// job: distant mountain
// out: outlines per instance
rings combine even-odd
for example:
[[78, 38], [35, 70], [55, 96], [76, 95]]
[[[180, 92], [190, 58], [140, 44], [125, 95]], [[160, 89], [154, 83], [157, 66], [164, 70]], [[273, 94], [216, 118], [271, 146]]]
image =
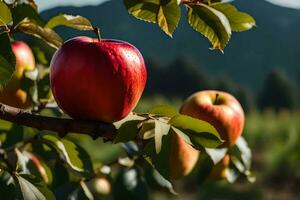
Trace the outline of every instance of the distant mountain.
[[[123, 5], [121, 0], [114, 0], [96, 6], [74, 7], [59, 7], [42, 12], [43, 17], [47, 19], [59, 13], [76, 14], [82, 15], [90, 19], [92, 23], [100, 27], [102, 37], [107, 38], [115, 38], [128, 41], [138, 47], [146, 58], [154, 58], [164, 63], [169, 63], [176, 57], [187, 57], [211, 75], [228, 77], [239, 84], [250, 87], [255, 91], [256, 88], [260, 87], [265, 76], [274, 68], [284, 68], [291, 77], [296, 76], [300, 71], [300, 10], [295, 10], [276, 6], [261, 0], [253, 0], [249, 1], [241, 0], [237, 0], [233, 3], [241, 10], [250, 13], [257, 21], [257, 27], [250, 31], [238, 34], [234, 34], [229, 45], [225, 50], [224, 55], [216, 51], [209, 51], [210, 45], [206, 39], [191, 29], [187, 23], [184, 13], [180, 24], [174, 35], [174, 40], [168, 37], [155, 25], [138, 20], [128, 14]], [[80, 32], [65, 28], [58, 28], [58, 32], [62, 34], [65, 39], [78, 35], [88, 35], [93, 36], [93, 33]]]

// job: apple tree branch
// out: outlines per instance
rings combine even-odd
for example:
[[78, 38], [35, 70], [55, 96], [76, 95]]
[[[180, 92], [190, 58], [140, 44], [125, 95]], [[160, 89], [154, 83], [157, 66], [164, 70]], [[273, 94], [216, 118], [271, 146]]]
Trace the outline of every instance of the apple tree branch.
[[39, 130], [45, 130], [52, 131], [58, 133], [61, 138], [68, 133], [78, 133], [90, 135], [94, 139], [101, 137], [106, 140], [113, 140], [116, 133], [116, 129], [114, 125], [108, 123], [96, 121], [82, 120], [77, 120], [64, 118], [60, 118], [44, 116], [38, 114], [34, 114], [28, 111], [21, 109], [13, 107], [0, 103], [0, 119], [24, 126], [35, 128]]

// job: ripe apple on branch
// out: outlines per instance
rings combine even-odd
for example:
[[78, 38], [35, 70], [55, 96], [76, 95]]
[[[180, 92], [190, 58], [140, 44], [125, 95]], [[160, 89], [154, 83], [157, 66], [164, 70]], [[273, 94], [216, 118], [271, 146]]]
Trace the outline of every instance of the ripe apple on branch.
[[66, 41], [54, 55], [51, 62], [50, 82], [53, 94], [59, 106], [70, 116], [75, 119], [83, 119], [99, 121], [110, 123], [121, 120], [129, 114], [137, 104], [141, 96], [146, 84], [147, 74], [143, 58], [140, 52], [132, 45], [126, 42], [114, 40], [100, 39], [94, 39], [86, 37], [79, 37]]

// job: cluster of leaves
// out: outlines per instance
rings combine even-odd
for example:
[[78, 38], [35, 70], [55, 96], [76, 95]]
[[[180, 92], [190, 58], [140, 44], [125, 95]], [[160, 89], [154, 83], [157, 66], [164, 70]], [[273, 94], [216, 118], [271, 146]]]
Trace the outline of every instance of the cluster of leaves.
[[118, 134], [114, 142], [121, 142], [125, 143], [131, 141], [140, 141], [141, 145], [141, 154], [150, 164], [156, 168], [156, 170], [162, 174], [164, 178], [170, 180], [171, 176], [170, 171], [171, 163], [170, 159], [172, 156], [172, 139], [177, 136], [183, 138], [185, 142], [191, 145], [196, 149], [203, 151], [207, 148], [215, 148], [220, 145], [222, 141], [216, 129], [207, 122], [184, 115], [179, 114], [176, 110], [168, 106], [160, 106], [153, 108], [148, 114], [133, 114], [115, 124], [118, 129]]
[[[207, 180], [209, 174], [212, 170], [226, 155], [230, 155], [230, 164], [226, 168], [227, 173], [225, 178], [231, 183], [236, 181], [240, 175], [247, 178], [251, 182], [255, 181], [255, 178], [251, 172], [251, 151], [243, 137], [240, 138], [235, 146], [228, 148], [229, 147], [220, 148], [220, 145], [224, 142], [215, 128], [208, 122], [180, 114], [173, 108], [169, 106], [156, 106], [147, 113], [143, 114], [133, 114], [114, 124], [118, 129], [118, 134], [114, 141], [115, 143], [122, 142], [127, 153], [133, 164], [135, 160], [140, 161], [142, 157], [142, 160], [153, 169], [155, 175], [159, 180], [161, 186], [168, 189], [170, 193], [175, 193], [171, 182], [172, 178], [172, 167], [174, 167], [172, 161], [172, 148], [175, 148], [173, 143], [174, 137], [179, 137], [199, 151], [201, 151], [198, 171], [199, 182], [203, 182]], [[134, 145], [130, 142], [135, 141]]]
[[230, 39], [232, 32], [240, 32], [250, 30], [255, 24], [255, 20], [249, 15], [239, 11], [230, 3], [222, 3], [221, 0], [124, 0], [125, 6], [129, 13], [135, 17], [142, 20], [153, 23], [157, 23], [160, 28], [168, 35], [171, 37], [178, 25], [181, 18], [181, 5], [185, 6], [187, 13], [187, 18], [188, 22], [193, 29], [209, 39], [213, 49], [218, 49], [223, 51]]
[[38, 133], [30, 129], [14, 125], [10, 128], [5, 130], [1, 130], [0, 179], [0, 195], [5, 194], [6, 199], [22, 199], [26, 200], [43, 199], [62, 199], [73, 198], [78, 199], [78, 196], [90, 196], [92, 192], [89, 191], [89, 182], [98, 177], [104, 177], [108, 179], [110, 175], [110, 171], [94, 170], [92, 162], [87, 152], [80, 146], [74, 142], [66, 138], [61, 139], [54, 134], [43, 132]]
[[55, 134], [47, 132], [37, 132], [31, 129], [21, 127], [14, 125], [10, 128], [1, 131], [0, 163], [1, 177], [0, 183], [2, 186], [0, 192], [8, 195], [8, 199], [20, 198], [25, 199], [65, 199], [69, 198], [82, 199], [93, 199], [98, 196], [94, 192], [90, 183], [98, 177], [105, 177], [112, 186], [112, 199], [148, 199], [149, 189], [162, 188], [176, 195], [172, 182], [171, 172], [173, 167], [172, 158], [172, 141], [175, 137], [179, 137], [195, 148], [201, 151], [199, 166], [199, 182], [205, 181], [209, 173], [216, 164], [221, 161], [226, 154], [230, 155], [231, 162], [229, 168], [228, 181], [233, 182], [241, 175], [245, 175], [249, 181], [254, 181], [250, 172], [251, 160], [251, 153], [244, 139], [240, 138], [236, 146], [229, 148], [216, 148], [223, 142], [215, 128], [208, 123], [204, 121], [180, 114], [174, 109], [168, 106], [157, 106], [147, 113], [139, 114], [133, 113], [126, 118], [114, 124], [119, 130], [113, 142], [122, 147], [123, 151], [119, 154], [118, 159], [107, 166], [98, 166], [92, 162], [88, 153], [74, 141], [66, 138], [60, 138]]

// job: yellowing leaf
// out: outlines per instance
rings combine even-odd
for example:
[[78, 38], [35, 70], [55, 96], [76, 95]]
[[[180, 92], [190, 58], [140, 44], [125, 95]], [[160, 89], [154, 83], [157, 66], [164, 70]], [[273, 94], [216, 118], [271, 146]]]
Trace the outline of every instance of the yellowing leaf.
[[58, 26], [65, 26], [80, 30], [93, 30], [93, 27], [89, 20], [87, 18], [77, 15], [76, 16], [64, 14], [60, 14], [60, 15], [54, 17], [49, 20], [45, 26], [46, 28], [50, 28], [52, 29]]
[[12, 21], [12, 16], [10, 11], [6, 4], [4, 2], [0, 1], [0, 25], [5, 25]]
[[217, 10], [207, 5], [200, 3], [198, 3], [200, 4], [187, 6], [188, 8], [188, 13], [187, 15], [189, 24], [190, 24], [193, 29], [199, 32], [209, 39], [212, 45], [213, 50], [214, 49], [220, 49], [222, 52], [229, 41], [231, 36], [231, 29], [230, 24], [227, 18], [224, 14]]
[[56, 32], [49, 28], [45, 27], [45, 28], [38, 25], [34, 23], [27, 19], [25, 19], [18, 25], [18, 29], [27, 34], [33, 35], [44, 40], [50, 45], [55, 48], [59, 48], [62, 45], [63, 41], [62, 39]]
[[165, 33], [171, 37], [173, 33], [177, 27], [179, 23], [181, 15], [181, 11], [179, 5], [178, 5], [176, 0], [169, 0], [169, 2], [165, 4], [160, 5], [159, 10], [157, 16], [157, 22], [160, 27]]
[[160, 1], [161, 0], [124, 0], [124, 4], [129, 13], [138, 19], [143, 20], [149, 22], [156, 23], [156, 19], [159, 7]]
[[237, 8], [232, 5], [228, 3], [215, 3], [217, 4], [212, 4], [211, 7], [221, 12], [226, 16], [229, 21], [232, 31], [239, 32], [246, 31], [250, 29], [254, 26], [256, 25], [256, 23], [254, 19], [249, 14], [242, 12], [238, 11]]

